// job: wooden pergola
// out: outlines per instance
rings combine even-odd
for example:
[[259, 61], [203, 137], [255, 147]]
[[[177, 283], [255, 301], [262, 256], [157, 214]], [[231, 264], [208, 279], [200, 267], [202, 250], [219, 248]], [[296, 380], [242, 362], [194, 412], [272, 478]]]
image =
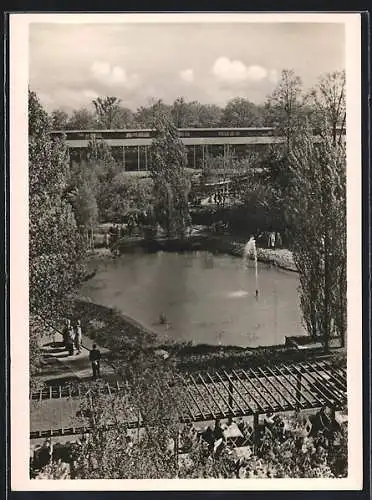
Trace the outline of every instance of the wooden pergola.
[[[173, 386], [181, 387], [180, 395], [175, 402], [181, 422], [199, 422], [246, 416], [253, 416], [256, 423], [262, 414], [313, 409], [327, 406], [335, 410], [343, 407], [347, 402], [347, 378], [346, 369], [336, 365], [327, 359], [319, 361], [284, 363], [252, 368], [239, 368], [231, 370], [218, 370], [212, 373], [206, 372], [179, 374], [174, 374], [174, 381], [169, 383], [170, 394]], [[51, 387], [32, 395], [31, 408], [31, 439], [52, 436], [60, 436], [87, 433], [92, 429], [83, 423], [72, 426], [62, 426], [52, 429], [34, 429], [32, 423], [32, 414], [38, 401], [47, 408], [57, 398], [62, 406], [66, 403], [66, 410], [76, 414], [76, 410], [83, 398], [91, 398], [91, 391], [84, 391], [80, 388]], [[111, 397], [128, 390], [128, 384], [117, 384], [113, 386], [108, 384], [101, 389], [101, 393]], [[129, 428], [139, 428], [142, 424], [137, 411], [125, 415], [122, 424]], [[107, 429], [114, 425], [109, 423]], [[75, 401], [75, 407], [70, 403]]]

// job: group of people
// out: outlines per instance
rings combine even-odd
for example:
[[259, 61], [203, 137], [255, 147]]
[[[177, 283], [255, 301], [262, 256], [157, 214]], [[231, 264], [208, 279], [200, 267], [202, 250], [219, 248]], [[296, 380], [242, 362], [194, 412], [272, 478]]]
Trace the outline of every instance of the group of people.
[[281, 233], [273, 231], [269, 231], [268, 233], [267, 231], [261, 232], [259, 229], [256, 233], [255, 238], [256, 241], [260, 246], [265, 247], [272, 249], [279, 248], [283, 247], [283, 242]]
[[[67, 319], [62, 333], [63, 335], [63, 342], [66, 349], [68, 350], [69, 356], [74, 355], [75, 350], [76, 348], [76, 355], [81, 354], [82, 350], [82, 334], [81, 321], [77, 319], [75, 326], [73, 326], [70, 319]], [[91, 363], [93, 375], [93, 379], [96, 379], [100, 377], [100, 367], [101, 353], [96, 344], [93, 344], [92, 348], [89, 353], [89, 359]]]
[[108, 248], [120, 239], [128, 235], [132, 235], [135, 230], [141, 227], [153, 224], [153, 220], [151, 214], [144, 210], [140, 212], [134, 211], [130, 213], [125, 217], [124, 222], [126, 223], [117, 224], [119, 223], [113, 223], [105, 234], [105, 246]]
[[105, 243], [106, 247], [108, 247], [113, 244], [119, 239], [125, 236], [126, 232], [125, 225], [113, 224], [105, 234]]
[[199, 443], [205, 446], [205, 454], [217, 457], [220, 455], [226, 444], [226, 437], [224, 432], [226, 428], [226, 424], [221, 424], [220, 420], [216, 418], [213, 428], [209, 426], [202, 432], [198, 431], [193, 424], [186, 424], [181, 434], [180, 448], [185, 452], [191, 451], [191, 449]]
[[72, 326], [71, 320], [67, 318], [65, 326], [63, 330], [63, 341], [64, 345], [68, 351], [70, 356], [74, 354], [76, 348], [76, 354], [80, 354], [82, 351], [82, 336], [81, 321], [77, 320], [76, 324]]
[[[240, 431], [241, 436], [234, 440], [236, 446], [255, 446], [257, 456], [263, 456], [267, 446], [271, 447], [274, 442], [280, 444], [293, 439], [299, 446], [308, 439], [314, 439], [318, 442], [321, 436], [324, 442], [324, 447], [330, 448], [336, 437], [341, 431], [341, 427], [331, 409], [325, 407], [313, 415], [298, 417], [295, 427], [289, 425], [279, 414], [268, 413], [256, 429], [247, 419], [239, 418], [235, 422]], [[228, 426], [217, 419], [213, 427], [209, 426], [201, 432], [196, 429], [193, 424], [185, 425], [181, 435], [181, 449], [186, 453], [195, 447], [197, 443], [205, 444], [205, 450], [207, 455], [218, 458], [227, 445], [225, 431]]]
[[272, 248], [281, 247], [282, 245], [282, 240], [281, 236], [279, 232], [270, 232], [268, 235], [268, 245], [267, 243], [268, 248]]

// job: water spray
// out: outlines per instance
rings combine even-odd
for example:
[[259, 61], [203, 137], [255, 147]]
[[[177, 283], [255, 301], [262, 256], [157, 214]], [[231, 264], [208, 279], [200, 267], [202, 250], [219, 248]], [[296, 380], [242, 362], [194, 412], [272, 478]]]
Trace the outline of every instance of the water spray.
[[256, 285], [255, 296], [257, 300], [259, 296], [258, 277], [258, 268], [257, 251], [255, 239], [254, 237], [251, 237], [245, 246], [244, 251], [244, 260], [246, 260], [247, 256], [252, 254], [251, 253], [253, 252], [255, 265], [255, 281]]

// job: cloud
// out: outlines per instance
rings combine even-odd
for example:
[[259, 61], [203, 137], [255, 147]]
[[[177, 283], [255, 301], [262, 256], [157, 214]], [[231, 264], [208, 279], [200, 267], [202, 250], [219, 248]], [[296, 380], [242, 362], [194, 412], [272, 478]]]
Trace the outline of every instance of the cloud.
[[180, 74], [180, 78], [186, 82], [188, 82], [190, 83], [194, 81], [194, 73], [193, 69], [186, 69], [181, 71], [180, 70], [179, 76]]
[[279, 75], [277, 70], [270, 70], [268, 77], [270, 83], [275, 84], [279, 81]]
[[84, 96], [90, 100], [96, 99], [99, 95], [96, 91], [89, 89], [84, 89], [82, 92]]
[[112, 66], [109, 62], [105, 61], [94, 61], [90, 68], [90, 72], [94, 79], [102, 83], [113, 86], [118, 85], [123, 85], [130, 88], [136, 86], [138, 79], [138, 75], [134, 74], [128, 74], [125, 69], [118, 65]]
[[238, 60], [232, 60], [226, 57], [220, 57], [213, 63], [212, 72], [216, 78], [224, 82], [230, 83], [253, 82], [258, 82], [263, 80], [268, 77], [268, 70], [261, 66], [255, 65], [247, 66], [242, 62]]

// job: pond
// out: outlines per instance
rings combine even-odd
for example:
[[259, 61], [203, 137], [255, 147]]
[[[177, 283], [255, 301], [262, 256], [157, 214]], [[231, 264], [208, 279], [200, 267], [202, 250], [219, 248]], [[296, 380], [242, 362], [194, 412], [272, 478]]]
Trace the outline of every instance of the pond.
[[[296, 273], [285, 271], [262, 264], [258, 269], [259, 297], [255, 296], [256, 284], [254, 262], [248, 262], [245, 266], [240, 258], [224, 255], [215, 255], [205, 252], [183, 253], [167, 253], [159, 252], [155, 254], [127, 254], [104, 263], [93, 278], [84, 284], [80, 294], [96, 303], [109, 307], [115, 307], [152, 330], [177, 340], [218, 345], [236, 345], [246, 347], [283, 344], [286, 336], [305, 334], [302, 328], [297, 289], [298, 278]], [[159, 320], [161, 313], [166, 319], [166, 324], [161, 324]]]

